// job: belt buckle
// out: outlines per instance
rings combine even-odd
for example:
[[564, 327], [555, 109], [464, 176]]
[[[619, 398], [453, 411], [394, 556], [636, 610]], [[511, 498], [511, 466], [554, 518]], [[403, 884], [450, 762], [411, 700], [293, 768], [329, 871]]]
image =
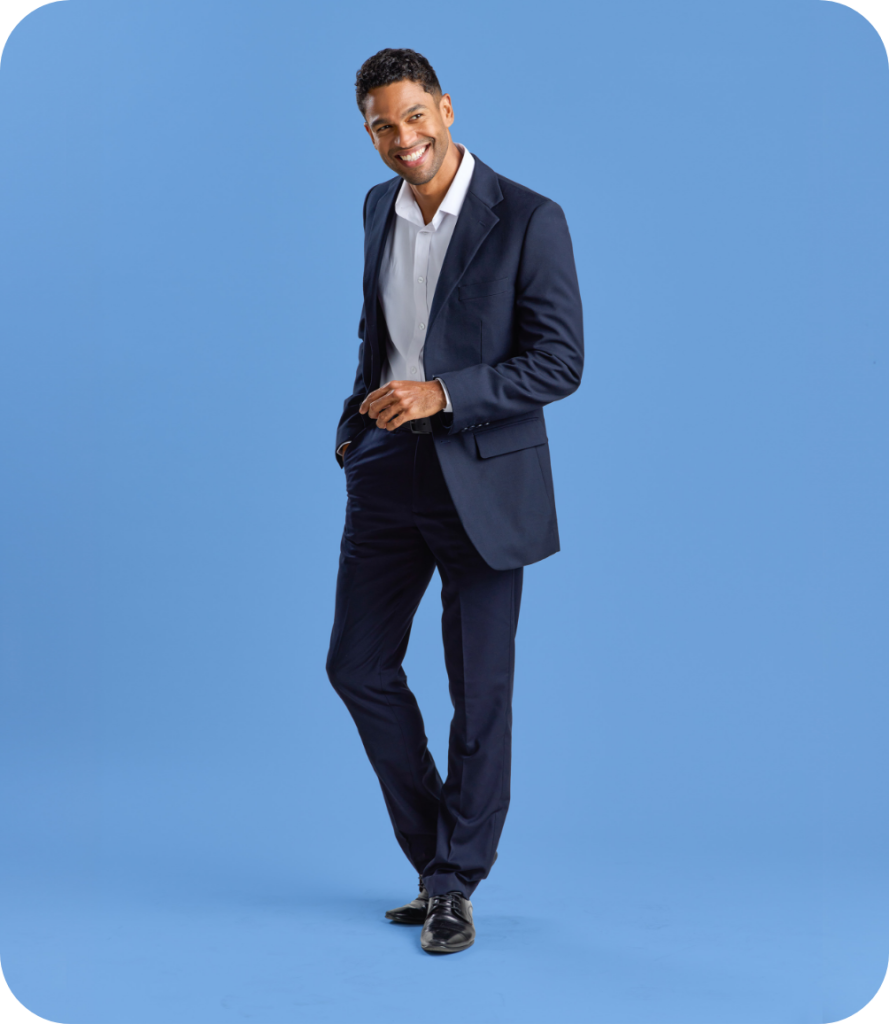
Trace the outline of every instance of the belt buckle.
[[409, 421], [410, 431], [415, 434], [427, 434], [432, 433], [432, 426], [428, 417]]

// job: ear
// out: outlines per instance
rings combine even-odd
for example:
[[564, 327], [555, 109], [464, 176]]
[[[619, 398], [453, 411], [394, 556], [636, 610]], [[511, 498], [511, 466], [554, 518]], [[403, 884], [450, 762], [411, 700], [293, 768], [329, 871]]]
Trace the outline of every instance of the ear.
[[439, 108], [442, 119], [446, 127], [450, 127], [454, 121], [454, 114], [450, 94], [443, 94], [439, 102]]

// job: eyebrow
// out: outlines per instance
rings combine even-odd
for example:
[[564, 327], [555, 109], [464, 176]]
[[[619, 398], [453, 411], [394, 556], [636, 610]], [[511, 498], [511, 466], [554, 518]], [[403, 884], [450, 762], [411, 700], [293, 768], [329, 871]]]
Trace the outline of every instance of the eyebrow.
[[[402, 113], [401, 117], [405, 117], [417, 111], [417, 110], [426, 109], [425, 104], [419, 103], [412, 106]], [[372, 120], [371, 127], [375, 127], [382, 122], [386, 124], [386, 118], [380, 116]]]

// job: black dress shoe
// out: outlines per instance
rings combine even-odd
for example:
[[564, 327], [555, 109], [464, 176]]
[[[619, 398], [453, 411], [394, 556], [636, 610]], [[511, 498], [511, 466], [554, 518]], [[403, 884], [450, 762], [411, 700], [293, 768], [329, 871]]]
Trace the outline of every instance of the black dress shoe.
[[431, 953], [449, 953], [464, 950], [473, 944], [475, 937], [475, 930], [472, 919], [472, 904], [460, 892], [452, 891], [445, 894], [433, 896], [429, 899], [428, 911], [421, 934], [421, 945], [424, 950]]
[[423, 876], [419, 875], [419, 896], [406, 905], [385, 912], [385, 917], [397, 923], [406, 924], [423, 924], [426, 918], [429, 896], [423, 882]]

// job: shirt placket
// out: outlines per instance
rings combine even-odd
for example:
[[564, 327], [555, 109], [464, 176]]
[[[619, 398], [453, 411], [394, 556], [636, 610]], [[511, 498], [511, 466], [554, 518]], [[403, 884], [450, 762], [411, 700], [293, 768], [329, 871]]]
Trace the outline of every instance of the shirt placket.
[[414, 325], [408, 355], [408, 370], [410, 379], [415, 380], [425, 379], [422, 369], [422, 355], [425, 341], [428, 318], [427, 286], [429, 261], [433, 234], [431, 227], [427, 226], [418, 232], [414, 251], [413, 271]]

